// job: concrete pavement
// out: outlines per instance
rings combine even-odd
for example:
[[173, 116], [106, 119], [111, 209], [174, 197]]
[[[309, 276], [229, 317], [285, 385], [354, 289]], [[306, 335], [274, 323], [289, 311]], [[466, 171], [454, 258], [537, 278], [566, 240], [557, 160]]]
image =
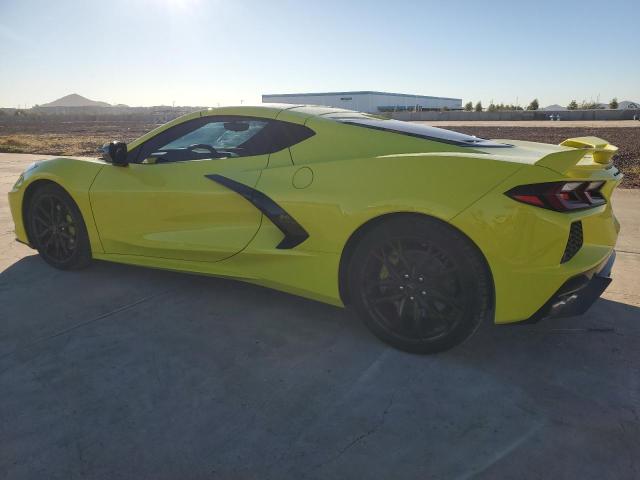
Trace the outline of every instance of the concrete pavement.
[[462, 346], [441, 355], [422, 357], [395, 351], [376, 340], [356, 319], [341, 309], [238, 282], [96, 262], [89, 270], [63, 273], [46, 266], [31, 249], [15, 243], [5, 195], [21, 170], [36, 157], [0, 153], [0, 479], [221, 478], [244, 479], [539, 478], [623, 479], [640, 477], [640, 285], [640, 196], [638, 191], [619, 191], [613, 201], [623, 227], [613, 282], [606, 294], [585, 316], [522, 326], [487, 326]]

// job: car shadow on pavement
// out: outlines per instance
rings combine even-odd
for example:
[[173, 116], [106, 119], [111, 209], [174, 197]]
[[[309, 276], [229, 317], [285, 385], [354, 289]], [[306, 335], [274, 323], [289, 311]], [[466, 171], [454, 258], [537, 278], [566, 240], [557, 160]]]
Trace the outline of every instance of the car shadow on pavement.
[[[311, 329], [321, 327], [312, 323], [320, 320], [323, 329], [329, 323], [333, 329], [347, 322], [351, 334], [369, 335], [352, 312], [292, 295], [234, 280], [202, 276], [96, 261], [88, 269], [77, 271], [61, 271], [51, 268], [36, 254], [21, 259], [0, 273], [0, 298], [7, 319], [3, 327], [5, 340], [10, 342], [11, 328], [16, 328], [14, 342], [26, 343], [111, 316], [128, 316], [123, 312], [136, 311], [135, 315], [150, 319], [158, 324], [164, 324], [164, 317], [187, 320], [208, 315], [215, 321], [232, 319], [237, 326], [240, 317], [247, 323], [246, 328], [250, 330], [252, 324], [257, 323], [256, 337], [269, 328], [269, 322], [295, 322], [271, 326], [280, 329], [288, 327]], [[479, 346], [480, 338], [485, 342], [517, 341], [530, 335], [532, 341], [546, 335], [619, 334], [629, 331], [638, 333], [640, 308], [622, 303], [600, 299], [592, 309], [581, 317], [543, 320], [536, 324], [484, 325], [464, 348]], [[281, 331], [282, 336], [290, 335], [285, 331]], [[6, 351], [4, 344], [0, 352]]]
[[[281, 328], [283, 338], [292, 335], [288, 330], [302, 329], [302, 335], [309, 335], [317, 328], [311, 320], [342, 331], [346, 314], [343, 309], [239, 281], [95, 261], [88, 269], [76, 271], [60, 271], [48, 266], [37, 254], [21, 259], [0, 273], [0, 300], [5, 318], [0, 346], [0, 356], [19, 346], [62, 334], [68, 330], [109, 318], [117, 321], [135, 317], [137, 321], [161, 328], [172, 324], [170, 328], [177, 328], [182, 321], [187, 329], [196, 319], [200, 322], [213, 321], [209, 328], [215, 328], [215, 322], [228, 333], [245, 322], [242, 333], [258, 338], [262, 334], [268, 334], [273, 329]], [[361, 328], [357, 322], [351, 322], [351, 327]], [[252, 334], [250, 330], [254, 324], [257, 330]]]
[[98, 262], [84, 271], [62, 272], [49, 267], [36, 255], [18, 261], [0, 274], [0, 413], [3, 417], [0, 471], [5, 478], [69, 477], [100, 478], [210, 478], [214, 473], [222, 478], [374, 478], [465, 477], [471, 474], [506, 477], [543, 468], [548, 477], [585, 473], [585, 478], [622, 478], [638, 460], [626, 456], [630, 446], [640, 442], [638, 383], [640, 308], [600, 299], [585, 316], [543, 321], [535, 325], [483, 326], [474, 337], [453, 350], [432, 356], [416, 356], [397, 351], [380, 342], [347, 310], [236, 281]]

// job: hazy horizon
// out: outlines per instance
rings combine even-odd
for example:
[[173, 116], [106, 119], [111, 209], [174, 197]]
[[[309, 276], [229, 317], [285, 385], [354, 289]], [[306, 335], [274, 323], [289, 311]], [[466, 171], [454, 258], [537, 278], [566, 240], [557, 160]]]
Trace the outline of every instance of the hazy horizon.
[[262, 94], [325, 91], [371, 90], [461, 98], [465, 101], [527, 104], [536, 96], [542, 106], [557, 104], [566, 106], [571, 99], [606, 102], [611, 99], [640, 101], [640, 57], [633, 28], [624, 26], [627, 19], [640, 18], [640, 7], [636, 2], [610, 1], [602, 15], [583, 16], [583, 12], [601, 11], [600, 1], [540, 1], [533, 4], [498, 0], [485, 4], [470, 1], [438, 2], [312, 2], [302, 5], [294, 1], [115, 0], [111, 2], [27, 1], [3, 1], [0, 7], [0, 107], [30, 106], [47, 103], [72, 93], [110, 104], [204, 106], [260, 103]]

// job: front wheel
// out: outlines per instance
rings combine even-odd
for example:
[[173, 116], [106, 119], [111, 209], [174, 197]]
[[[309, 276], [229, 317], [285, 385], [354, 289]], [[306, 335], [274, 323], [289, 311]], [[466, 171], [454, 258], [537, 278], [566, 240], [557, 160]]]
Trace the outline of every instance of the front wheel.
[[48, 264], [63, 270], [84, 268], [91, 262], [91, 250], [87, 230], [80, 211], [70, 195], [60, 187], [54, 184], [47, 184], [37, 189], [31, 198], [27, 213], [27, 223], [31, 242], [38, 251], [40, 255]]
[[382, 222], [371, 229], [358, 244], [350, 262], [349, 273], [350, 296], [356, 310], [370, 330], [382, 340], [399, 349], [414, 353], [432, 353], [448, 349], [467, 339], [489, 315], [492, 302], [492, 289], [490, 277], [479, 253], [473, 244], [459, 232], [439, 220], [411, 215], [402, 215]]

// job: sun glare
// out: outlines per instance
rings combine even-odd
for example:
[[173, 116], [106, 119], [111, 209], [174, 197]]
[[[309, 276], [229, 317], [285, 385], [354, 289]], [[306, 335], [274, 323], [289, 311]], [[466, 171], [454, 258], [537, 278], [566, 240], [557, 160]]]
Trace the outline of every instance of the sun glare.
[[201, 0], [161, 0], [168, 9], [175, 10], [189, 10], [199, 4]]

